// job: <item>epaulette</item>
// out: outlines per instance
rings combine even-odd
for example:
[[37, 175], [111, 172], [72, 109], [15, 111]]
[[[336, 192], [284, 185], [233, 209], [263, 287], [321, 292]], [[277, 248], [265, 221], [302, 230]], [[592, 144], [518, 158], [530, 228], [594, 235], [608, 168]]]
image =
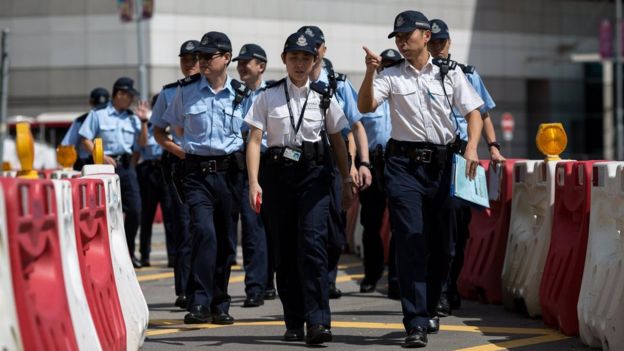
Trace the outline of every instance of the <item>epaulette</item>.
[[336, 80], [339, 81], [346, 81], [347, 77], [347, 75], [342, 73], [335, 72]]
[[475, 67], [473, 66], [462, 64], [460, 62], [459, 66], [462, 70], [464, 74], [473, 74], [475, 71]]
[[163, 86], [162, 89], [163, 90], [171, 88], [176, 88], [180, 85], [179, 81], [175, 81], [175, 82], [170, 83]]
[[87, 113], [89, 112], [85, 113], [76, 118], [75, 121], [79, 123], [83, 123], [86, 118], [87, 117], [89, 113]]
[[92, 109], [94, 110], [101, 110], [107, 107], [109, 105], [107, 104], [102, 104], [98, 106], [96, 106]]
[[201, 78], [201, 74], [199, 73], [192, 75], [183, 79], [178, 80], [179, 87], [180, 86], [185, 86], [193, 83], [197, 81]]
[[325, 83], [321, 81], [317, 81], [315, 82], [311, 82], [310, 85], [310, 89], [324, 96], [326, 95], [330, 95], [330, 91], [329, 86]]
[[129, 109], [126, 110], [126, 111], [129, 116], [130, 116], [135, 114], [133, 110]]
[[286, 78], [282, 78], [282, 79], [275, 81], [267, 81], [265, 86], [263, 89], [265, 90], [280, 86], [281, 84], [286, 82]]
[[277, 82], [274, 80], [267, 80], [269, 81], [265, 81], [265, 85], [263, 87], [259, 88], [258, 92], [259, 91], [263, 91], [265, 90], [270, 86], [271, 86]]

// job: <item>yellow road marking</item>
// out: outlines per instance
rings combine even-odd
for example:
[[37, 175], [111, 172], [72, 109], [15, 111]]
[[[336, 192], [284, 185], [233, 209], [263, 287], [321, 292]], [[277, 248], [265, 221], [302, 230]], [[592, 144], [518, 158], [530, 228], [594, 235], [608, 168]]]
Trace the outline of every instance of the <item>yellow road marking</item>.
[[554, 332], [548, 334], [529, 338], [518, 339], [509, 341], [499, 342], [495, 342], [492, 344], [488, 344], [482, 345], [466, 348], [459, 349], [455, 351], [492, 351], [505, 350], [514, 348], [540, 344], [568, 339], [570, 337]]
[[[142, 275], [138, 275], [137, 278], [139, 282], [143, 282], [164, 279], [171, 278], [175, 277], [173, 272], [165, 272], [163, 273], [148, 274]], [[348, 282], [348, 281], [361, 279], [365, 276], [362, 274], [355, 274], [351, 275], [341, 275], [337, 277], [336, 282], [339, 283]], [[244, 282], [244, 275], [237, 275], [230, 278], [229, 282], [233, 283]]]
[[340, 283], [349, 281], [353, 280], [362, 279], [364, 276], [364, 274], [355, 274], [351, 275], [341, 275], [336, 278], [336, 283]]
[[352, 262], [354, 263], [350, 263], [340, 264], [337, 266], [337, 268], [342, 270], [345, 269], [357, 267], [362, 267], [362, 263], [360, 262]]

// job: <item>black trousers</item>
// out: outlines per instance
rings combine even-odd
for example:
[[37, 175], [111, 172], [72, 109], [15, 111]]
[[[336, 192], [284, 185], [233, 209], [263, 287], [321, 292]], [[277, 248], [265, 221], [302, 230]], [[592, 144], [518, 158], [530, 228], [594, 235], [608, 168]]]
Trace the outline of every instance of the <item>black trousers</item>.
[[134, 257], [135, 247], [135, 239], [139, 227], [141, 212], [141, 200], [139, 187], [135, 167], [126, 162], [126, 163], [119, 163], [115, 170], [120, 179], [121, 194], [122, 200], [122, 208], [125, 215], [124, 224], [124, 228], [128, 247], [130, 255]]

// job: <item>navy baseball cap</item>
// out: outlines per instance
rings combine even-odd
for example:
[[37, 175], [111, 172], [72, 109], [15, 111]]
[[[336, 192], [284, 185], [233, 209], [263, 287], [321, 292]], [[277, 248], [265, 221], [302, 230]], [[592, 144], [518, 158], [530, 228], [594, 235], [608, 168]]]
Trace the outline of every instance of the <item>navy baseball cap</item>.
[[116, 80], [113, 86], [113, 91], [122, 90], [123, 90], [127, 91], [136, 96], [138, 97], [139, 93], [134, 87], [134, 80], [128, 77], [121, 77]]
[[397, 50], [393, 49], [390, 48], [383, 51], [382, 51], [380, 55], [382, 59], [382, 64], [390, 64], [395, 63], [401, 60], [402, 59], [402, 55]]
[[100, 106], [105, 104], [109, 102], [110, 97], [109, 93], [105, 88], [99, 87], [94, 89], [90, 92], [90, 101], [92, 105], [96, 106]]
[[283, 53], [290, 52], [297, 52], [295, 51], [305, 52], [317, 56], [318, 52], [316, 42], [313, 38], [309, 36], [304, 33], [292, 33], [287, 39], [284, 46]]
[[389, 34], [387, 38], [392, 38], [398, 33], [408, 33], [413, 31], [417, 29], [421, 29], [430, 30], [431, 28], [429, 21], [425, 15], [417, 11], [409, 10], [400, 13], [396, 17], [394, 23], [394, 31]]
[[256, 44], [250, 43], [251, 44], [246, 44], [242, 46], [240, 50], [239, 55], [231, 61], [244, 60], [257, 59], [266, 63], [267, 59], [265, 51], [260, 46]]
[[431, 40], [443, 40], [448, 39], [451, 37], [450, 36], [447, 24], [443, 21], [439, 19], [434, 19], [430, 21], [431, 30], [432, 34], [431, 36]]
[[307, 25], [309, 26], [304, 26], [298, 29], [296, 33], [303, 33], [314, 39], [316, 43], [316, 45], [319, 45], [325, 43], [325, 39], [324, 35], [322, 31], [319, 27], [315, 26]]
[[179, 55], [180, 57], [187, 54], [194, 54], [196, 51], [199, 45], [199, 41], [195, 40], [189, 40], [187, 41], [186, 41], [181, 45]]
[[232, 48], [230, 40], [227, 35], [221, 32], [212, 31], [207, 33], [202, 37], [198, 47], [196, 51], [210, 54], [218, 52], [232, 52]]

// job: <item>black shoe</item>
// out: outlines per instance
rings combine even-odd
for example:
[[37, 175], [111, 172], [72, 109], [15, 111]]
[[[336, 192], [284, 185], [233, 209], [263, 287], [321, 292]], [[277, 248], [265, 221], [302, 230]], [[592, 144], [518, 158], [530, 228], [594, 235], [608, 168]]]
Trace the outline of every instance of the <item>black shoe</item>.
[[323, 343], [332, 341], [332, 334], [330, 330], [323, 325], [316, 325], [307, 329], [306, 338], [305, 343], [309, 345], [318, 345]]
[[185, 295], [181, 295], [176, 298], [174, 305], [183, 309], [187, 309], [189, 300]]
[[138, 269], [142, 267], [141, 263], [136, 257], [132, 256], [131, 257], [132, 264], [134, 268]]
[[398, 284], [398, 282], [389, 282], [388, 286], [388, 290], [387, 297], [394, 300], [400, 300], [400, 292]]
[[276, 295], [276, 290], [273, 288], [269, 289], [267, 289], [264, 294], [264, 300], [273, 300], [275, 299], [277, 294]]
[[376, 282], [374, 283], [364, 278], [361, 283], [360, 286], [360, 292], [363, 293], [370, 293], [375, 291], [376, 287]]
[[422, 327], [417, 327], [410, 330], [402, 345], [403, 348], [417, 348], [426, 347], [428, 342], [426, 329]]
[[329, 283], [329, 299], [339, 299], [342, 295], [342, 293], [340, 289], [336, 288], [335, 284], [331, 283], [330, 285]]
[[142, 267], [151, 267], [151, 266], [150, 262], [148, 258], [142, 258], [140, 262]]
[[202, 324], [210, 322], [210, 313], [209, 309], [199, 304], [191, 306], [189, 313], [186, 314], [184, 318], [184, 324]]
[[285, 333], [284, 332], [283, 340], [289, 342], [299, 341], [303, 341], [304, 339], [304, 332], [303, 328], [299, 329], [287, 329]]
[[263, 296], [248, 296], [244, 302], [243, 307], [258, 307], [264, 304], [264, 299], [261, 297]]
[[451, 313], [451, 307], [447, 298], [446, 294], [443, 293], [440, 298], [437, 308], [437, 315], [440, 317], [446, 317], [450, 315]]
[[224, 325], [230, 325], [234, 323], [234, 318], [231, 316], [226, 312], [219, 312], [212, 315], [212, 322], [213, 324]]
[[427, 330], [427, 333], [432, 334], [437, 334], [439, 330], [440, 323], [439, 321], [439, 317], [436, 316], [429, 319]]

